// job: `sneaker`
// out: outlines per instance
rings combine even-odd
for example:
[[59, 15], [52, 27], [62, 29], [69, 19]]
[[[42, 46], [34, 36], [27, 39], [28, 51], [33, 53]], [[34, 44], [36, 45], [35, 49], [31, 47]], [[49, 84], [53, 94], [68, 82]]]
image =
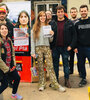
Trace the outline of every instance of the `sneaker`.
[[86, 79], [82, 79], [80, 83], [79, 82], [79, 87], [84, 87], [87, 83]]
[[59, 90], [61, 92], [66, 92], [66, 89], [60, 85]]
[[39, 91], [43, 91], [44, 89], [43, 85], [42, 87], [39, 88]]
[[16, 93], [17, 94], [12, 94], [11, 98], [13, 99], [22, 100], [23, 100], [23, 97]]

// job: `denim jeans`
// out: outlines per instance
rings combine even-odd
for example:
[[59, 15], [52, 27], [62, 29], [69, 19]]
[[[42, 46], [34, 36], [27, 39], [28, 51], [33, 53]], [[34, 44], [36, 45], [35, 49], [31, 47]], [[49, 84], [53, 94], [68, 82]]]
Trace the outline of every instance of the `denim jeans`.
[[90, 63], [90, 47], [83, 47], [79, 46], [78, 49], [78, 62], [80, 69], [81, 74], [83, 79], [86, 79], [86, 70], [85, 65], [86, 57], [89, 61]]
[[53, 62], [55, 73], [58, 81], [59, 75], [59, 61], [60, 55], [61, 53], [63, 64], [64, 69], [63, 67], [64, 70], [64, 77], [67, 79], [69, 79], [69, 63], [68, 62], [69, 52], [68, 52], [66, 47], [55, 47], [57, 48], [53, 48], [52, 51]]

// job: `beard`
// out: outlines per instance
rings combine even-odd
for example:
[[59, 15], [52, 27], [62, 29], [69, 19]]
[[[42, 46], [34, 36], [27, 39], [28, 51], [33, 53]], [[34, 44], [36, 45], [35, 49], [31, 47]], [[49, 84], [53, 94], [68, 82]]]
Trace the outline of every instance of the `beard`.
[[71, 18], [76, 19], [77, 16], [74, 16]]
[[85, 16], [81, 15], [83, 17], [81, 18], [86, 18], [87, 16], [87, 14], [83, 15]]

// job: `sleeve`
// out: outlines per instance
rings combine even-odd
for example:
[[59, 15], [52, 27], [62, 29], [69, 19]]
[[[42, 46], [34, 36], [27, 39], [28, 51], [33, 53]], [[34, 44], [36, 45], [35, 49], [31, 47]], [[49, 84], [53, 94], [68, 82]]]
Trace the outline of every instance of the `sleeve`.
[[31, 55], [34, 54], [35, 54], [35, 42], [33, 36], [33, 31], [31, 31]]
[[12, 53], [12, 65], [15, 66], [16, 66], [15, 54], [15, 53], [12, 41], [11, 41]]
[[0, 56], [0, 69], [5, 73], [7, 73], [9, 70], [9, 68], [4, 62], [1, 58]]
[[[1, 56], [1, 45], [0, 47], [0, 69], [5, 73], [9, 71], [9, 68], [2, 59]], [[2, 46], [2, 41], [0, 37], [0, 43]]]
[[72, 22], [72, 30], [71, 28], [72, 36], [72, 41], [70, 45], [72, 48], [75, 48], [77, 41], [77, 34], [74, 24]]

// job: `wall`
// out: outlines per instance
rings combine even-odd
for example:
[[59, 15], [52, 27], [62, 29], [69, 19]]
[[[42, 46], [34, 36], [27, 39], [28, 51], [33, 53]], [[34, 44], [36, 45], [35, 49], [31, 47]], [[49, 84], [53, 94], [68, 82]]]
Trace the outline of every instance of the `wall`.
[[[76, 7], [78, 10], [78, 17], [80, 17], [79, 11], [79, 7], [83, 4], [87, 4], [89, 9], [90, 7], [89, 0], [67, 0], [67, 12], [70, 19], [70, 8], [72, 7]], [[89, 14], [90, 16], [90, 12], [89, 10]]]

